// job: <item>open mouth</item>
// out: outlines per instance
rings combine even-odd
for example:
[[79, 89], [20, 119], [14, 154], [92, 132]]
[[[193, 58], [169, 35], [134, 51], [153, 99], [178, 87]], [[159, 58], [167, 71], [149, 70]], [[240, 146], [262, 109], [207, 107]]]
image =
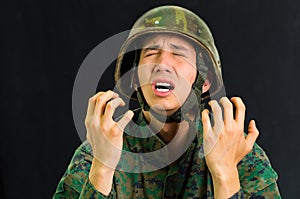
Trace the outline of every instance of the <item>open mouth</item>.
[[174, 87], [171, 83], [167, 82], [155, 82], [153, 83], [154, 85], [155, 90], [159, 92], [164, 92], [162, 93], [167, 92], [168, 92], [174, 89]]

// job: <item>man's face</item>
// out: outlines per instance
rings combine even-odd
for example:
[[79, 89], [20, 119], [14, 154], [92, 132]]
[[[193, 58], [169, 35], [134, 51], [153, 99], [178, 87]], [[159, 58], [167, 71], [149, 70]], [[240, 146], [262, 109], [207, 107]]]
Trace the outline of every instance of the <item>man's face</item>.
[[196, 53], [192, 44], [181, 37], [171, 34], [157, 34], [145, 40], [143, 44], [140, 56], [138, 70], [138, 77], [143, 94], [149, 106], [158, 113], [166, 111], [168, 115], [172, 114], [181, 107], [187, 98], [191, 90], [191, 87], [195, 80], [197, 71], [196, 66]]

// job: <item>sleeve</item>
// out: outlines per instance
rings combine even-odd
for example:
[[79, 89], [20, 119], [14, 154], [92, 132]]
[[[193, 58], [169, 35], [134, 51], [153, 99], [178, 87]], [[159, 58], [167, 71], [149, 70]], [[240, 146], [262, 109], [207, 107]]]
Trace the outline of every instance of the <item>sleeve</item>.
[[244, 194], [244, 198], [264, 198], [268, 199], [269, 198], [276, 199], [281, 198], [279, 190], [276, 182], [278, 178], [276, 171], [272, 168], [271, 164], [267, 156], [261, 147], [260, 147], [255, 143], [252, 151], [246, 156], [244, 158], [238, 165], [239, 174], [240, 176], [241, 190]]
[[61, 179], [54, 194], [52, 198], [54, 199], [73, 198], [78, 198], [83, 199], [87, 198], [108, 199], [115, 199], [116, 195], [114, 187], [111, 192], [107, 197], [95, 189], [95, 188], [90, 182], [88, 177], [91, 165], [92, 159], [93, 157], [91, 153], [91, 149], [90, 145], [85, 141], [75, 152], [73, 157], [65, 173]]
[[[277, 182], [275, 182], [265, 188], [261, 190], [256, 193], [251, 194], [250, 199], [281, 199], [281, 197], [279, 193], [278, 187], [276, 183]], [[245, 199], [245, 196], [243, 191], [242, 188], [232, 196], [228, 199]]]
[[[256, 193], [251, 194], [250, 199], [281, 199], [281, 197], [279, 193], [278, 187], [276, 183], [274, 183]], [[245, 199], [245, 197], [244, 193], [242, 189], [241, 189], [232, 196], [228, 199]]]
[[262, 199], [260, 198], [267, 199], [281, 199], [280, 193], [276, 182], [273, 183], [267, 187], [259, 191], [258, 192], [251, 195], [251, 199]]
[[244, 195], [243, 191], [241, 188], [240, 190], [230, 197], [229, 199], [244, 199], [245, 198]]

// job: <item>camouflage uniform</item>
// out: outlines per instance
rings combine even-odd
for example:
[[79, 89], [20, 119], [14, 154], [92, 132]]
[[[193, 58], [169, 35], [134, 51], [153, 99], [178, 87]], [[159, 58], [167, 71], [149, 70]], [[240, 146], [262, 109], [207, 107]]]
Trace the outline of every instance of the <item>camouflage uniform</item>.
[[[64, 175], [59, 183], [53, 198], [116, 198], [120, 199], [143, 198], [214, 198], [213, 181], [204, 158], [199, 156], [202, 147], [203, 139], [202, 134], [203, 132], [201, 122], [197, 122], [194, 128], [189, 128], [195, 130], [195, 137], [191, 138], [191, 143], [183, 154], [178, 159], [167, 166], [157, 170], [139, 173], [122, 171], [126, 166], [126, 160], [132, 164], [132, 161], [126, 158], [117, 166], [122, 169], [117, 169], [114, 174], [113, 187], [109, 195], [105, 196], [96, 190], [89, 180], [89, 172], [91, 167], [93, 156], [91, 147], [87, 141], [82, 144], [76, 151]], [[210, 69], [214, 74], [214, 87], [210, 88], [211, 95], [218, 92], [223, 86], [219, 56], [212, 36], [206, 24], [195, 14], [185, 9], [174, 6], [166, 6], [160, 8], [154, 9], [142, 16], [135, 24], [128, 38], [123, 45], [121, 49], [116, 68], [115, 79], [119, 80], [123, 74], [130, 70], [133, 65], [126, 65], [122, 62], [125, 58], [127, 62], [132, 63], [136, 61], [125, 56], [127, 50], [131, 50], [134, 46], [136, 38], [149, 33], [157, 33], [164, 32], [177, 34], [190, 39], [198, 45], [202, 47], [208, 55], [210, 63], [206, 63]], [[247, 155], [239, 162], [238, 167], [239, 177], [241, 186], [239, 191], [230, 198], [281, 198], [276, 182], [277, 178], [277, 174], [272, 168], [268, 159], [263, 150], [256, 143], [251, 152]], [[135, 153], [144, 153], [156, 151], [166, 146], [162, 140], [153, 132], [148, 128], [141, 128], [147, 124], [140, 109], [137, 109], [133, 119], [137, 125], [130, 123], [126, 127], [125, 132], [130, 132], [130, 134], [124, 133], [123, 138], [124, 139], [123, 150]], [[117, 85], [122, 93], [130, 97], [131, 90], [127, 94], [130, 82], [122, 81]], [[196, 87], [202, 88], [202, 82], [198, 78]], [[200, 89], [196, 97], [204, 99]], [[144, 138], [131, 135], [151, 135], [150, 137]], [[160, 158], [153, 161], [160, 162]], [[137, 164], [140, 162], [132, 160]], [[190, 127], [193, 124], [189, 122]]]
[[[76, 151], [64, 175], [60, 181], [55, 194], [52, 198], [116, 198], [120, 199], [157, 198], [214, 198], [213, 183], [211, 176], [204, 159], [199, 157], [199, 153], [202, 143], [202, 127], [200, 123], [196, 136], [186, 152], [177, 160], [168, 166], [156, 171], [144, 173], [129, 173], [116, 170], [114, 176], [113, 188], [109, 196], [105, 196], [96, 190], [90, 182], [88, 177], [93, 157], [92, 153], [92, 149], [88, 142], [84, 142]], [[256, 144], [253, 149], [238, 165], [239, 176], [241, 187], [239, 192], [235, 194], [232, 198], [268, 198], [272, 199], [281, 198], [276, 182], [277, 178], [277, 173], [273, 170], [267, 157], [263, 150]], [[165, 146], [163, 142], [152, 132], [147, 128], [141, 128], [134, 125], [127, 125], [125, 132], [141, 132], [146, 134], [153, 133], [153, 136], [146, 138], [137, 138], [124, 133], [124, 150], [131, 151], [136, 153], [140, 152], [144, 153], [157, 150]], [[145, 126], [146, 122], [143, 117], [141, 111], [137, 110], [135, 113], [135, 122], [141, 126]]]

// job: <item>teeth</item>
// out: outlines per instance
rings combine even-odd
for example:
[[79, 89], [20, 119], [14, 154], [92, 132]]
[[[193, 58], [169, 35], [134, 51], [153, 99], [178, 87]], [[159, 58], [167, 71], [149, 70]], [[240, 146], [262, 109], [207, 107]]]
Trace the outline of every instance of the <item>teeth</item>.
[[169, 89], [157, 88], [156, 89], [157, 91], [162, 92], [166, 92], [171, 91]]
[[174, 88], [170, 83], [166, 82], [156, 82], [155, 85], [155, 89], [160, 92], [167, 92], [174, 89]]
[[169, 87], [172, 85], [170, 83], [164, 82], [158, 82], [157, 81], [156, 86], [162, 86]]

